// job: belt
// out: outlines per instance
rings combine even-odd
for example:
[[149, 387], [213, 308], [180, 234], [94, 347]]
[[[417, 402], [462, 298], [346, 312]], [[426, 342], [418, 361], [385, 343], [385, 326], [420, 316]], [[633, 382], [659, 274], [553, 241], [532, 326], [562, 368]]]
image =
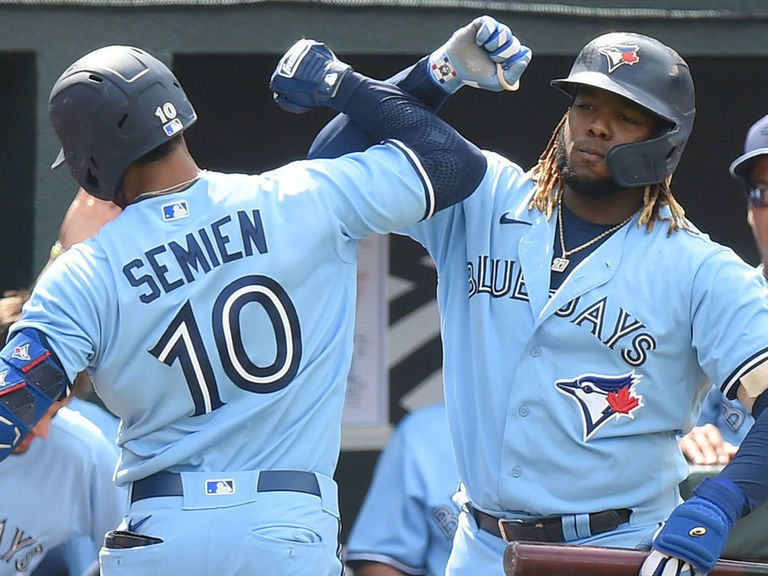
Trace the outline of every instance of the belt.
[[[288, 470], [266, 470], [259, 473], [256, 489], [257, 492], [288, 491], [308, 493], [320, 497], [321, 493], [317, 477], [312, 472]], [[159, 472], [144, 478], [133, 482], [131, 492], [131, 503], [147, 498], [158, 497], [183, 496], [184, 492], [181, 474], [169, 472]]]
[[[562, 543], [566, 541], [563, 531], [561, 516], [533, 520], [513, 519], [500, 519], [479, 510], [470, 505], [470, 510], [478, 525], [482, 530], [501, 538], [506, 542], [517, 541], [532, 541]], [[631, 514], [631, 509], [618, 509], [598, 512], [589, 514], [589, 526], [591, 535], [595, 535], [615, 529], [621, 524], [627, 522]]]

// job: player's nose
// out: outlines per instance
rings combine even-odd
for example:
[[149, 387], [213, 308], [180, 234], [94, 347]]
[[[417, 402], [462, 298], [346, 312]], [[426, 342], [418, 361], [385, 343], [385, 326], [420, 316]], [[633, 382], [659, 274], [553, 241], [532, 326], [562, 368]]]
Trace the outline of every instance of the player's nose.
[[602, 113], [594, 113], [590, 120], [588, 130], [591, 135], [604, 139], [607, 139], [610, 135], [610, 120], [608, 116]]

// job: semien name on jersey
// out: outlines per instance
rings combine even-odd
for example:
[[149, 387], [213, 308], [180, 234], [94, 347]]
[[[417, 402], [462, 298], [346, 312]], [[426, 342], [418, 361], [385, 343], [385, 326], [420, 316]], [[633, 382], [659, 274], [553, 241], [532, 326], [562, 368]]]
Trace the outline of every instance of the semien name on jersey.
[[209, 272], [220, 265], [254, 255], [254, 250], [260, 254], [268, 252], [267, 243], [259, 210], [253, 210], [250, 215], [245, 211], [239, 210], [235, 216], [228, 215], [215, 221], [208, 225], [185, 235], [183, 239], [155, 246], [145, 251], [142, 258], [135, 258], [122, 266], [122, 272], [130, 284], [140, 290], [139, 300], [144, 303], [151, 303], [163, 293], [168, 293], [186, 284], [194, 281], [198, 276]]

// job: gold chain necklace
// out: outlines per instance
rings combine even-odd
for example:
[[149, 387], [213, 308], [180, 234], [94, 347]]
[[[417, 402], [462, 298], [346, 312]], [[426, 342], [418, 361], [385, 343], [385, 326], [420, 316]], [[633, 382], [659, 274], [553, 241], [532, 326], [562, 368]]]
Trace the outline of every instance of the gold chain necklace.
[[564, 232], [564, 228], [562, 220], [562, 192], [558, 199], [558, 221], [559, 235], [562, 257], [555, 257], [552, 262], [551, 269], [552, 271], [560, 273], [566, 270], [570, 263], [570, 261], [568, 257], [596, 243], [626, 225], [633, 217], [634, 213], [618, 224], [604, 231], [590, 240], [570, 250], [566, 250], [565, 245]]
[[172, 191], [186, 187], [194, 183], [202, 177], [205, 171], [199, 171], [194, 177], [187, 180], [162, 189], [149, 191], [139, 194], [134, 198], [133, 202], [135, 202], [148, 197], [158, 196], [166, 194]]

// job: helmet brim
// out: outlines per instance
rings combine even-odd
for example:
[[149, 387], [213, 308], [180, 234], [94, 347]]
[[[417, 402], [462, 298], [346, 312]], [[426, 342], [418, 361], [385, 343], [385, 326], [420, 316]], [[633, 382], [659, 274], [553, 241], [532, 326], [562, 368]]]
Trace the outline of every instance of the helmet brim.
[[605, 74], [601, 72], [583, 71], [568, 76], [567, 78], [555, 79], [550, 82], [550, 85], [573, 97], [574, 93], [574, 88], [579, 85], [586, 85], [605, 90], [623, 97], [635, 103], [657, 116], [676, 125], [676, 121], [667, 114], [663, 112], [664, 108], [656, 99], [647, 94], [643, 94], [642, 99], [638, 100], [638, 94], [629, 90], [628, 88], [610, 78]]
[[768, 148], [757, 148], [740, 156], [732, 162], [729, 168], [729, 171], [732, 177], [746, 181], [750, 180], [747, 172], [750, 167], [752, 160], [759, 156], [768, 155]]

